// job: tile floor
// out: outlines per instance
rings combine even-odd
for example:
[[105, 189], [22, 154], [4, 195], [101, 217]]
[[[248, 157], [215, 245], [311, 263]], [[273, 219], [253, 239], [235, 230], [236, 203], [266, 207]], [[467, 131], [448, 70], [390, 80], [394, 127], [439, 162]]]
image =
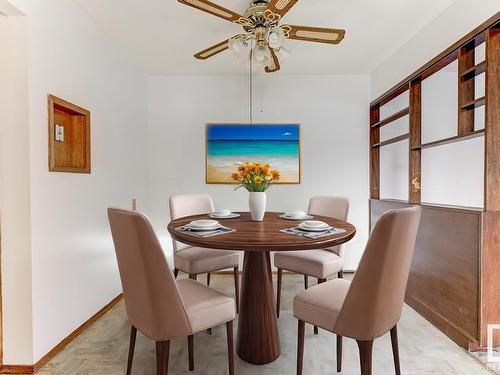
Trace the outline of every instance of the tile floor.
[[[69, 345], [37, 373], [41, 375], [125, 374], [129, 328], [126, 318], [123, 300], [102, 318]], [[428, 374], [459, 375], [492, 374], [487, 368], [476, 359], [455, 344], [410, 308], [405, 306], [399, 328], [400, 357], [403, 374]], [[253, 366], [236, 358], [236, 375], [262, 375], [295, 374], [296, 358], [296, 335], [297, 325], [291, 311], [291, 302], [294, 295], [303, 288], [303, 276], [286, 274], [283, 279], [282, 314], [279, 320], [282, 354], [278, 360], [265, 366]], [[227, 374], [226, 340], [224, 327], [217, 327], [211, 336], [205, 333], [195, 335], [195, 369], [191, 375], [222, 375]], [[312, 327], [306, 327], [304, 375], [327, 375], [336, 374], [334, 335], [322, 330], [317, 336], [313, 335]], [[139, 334], [137, 339], [136, 350], [132, 374], [155, 374], [155, 358], [153, 342]], [[375, 341], [374, 347], [374, 362], [373, 375], [394, 374], [393, 362], [389, 334]], [[174, 339], [171, 345], [169, 375], [189, 374], [187, 359], [187, 338]], [[356, 341], [344, 338], [343, 375], [359, 375], [359, 362]], [[212, 286], [230, 295], [233, 294], [232, 275], [212, 275]], [[199, 280], [204, 282], [206, 277], [200, 276]]]

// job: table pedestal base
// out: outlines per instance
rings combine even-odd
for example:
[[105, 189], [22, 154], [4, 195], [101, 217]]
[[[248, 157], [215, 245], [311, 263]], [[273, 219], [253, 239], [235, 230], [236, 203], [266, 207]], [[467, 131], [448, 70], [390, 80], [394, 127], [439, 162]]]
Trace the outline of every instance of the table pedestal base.
[[281, 355], [272, 279], [270, 256], [269, 252], [245, 252], [244, 259], [239, 316], [238, 320], [237, 353], [242, 360], [257, 365], [267, 364], [277, 359]]

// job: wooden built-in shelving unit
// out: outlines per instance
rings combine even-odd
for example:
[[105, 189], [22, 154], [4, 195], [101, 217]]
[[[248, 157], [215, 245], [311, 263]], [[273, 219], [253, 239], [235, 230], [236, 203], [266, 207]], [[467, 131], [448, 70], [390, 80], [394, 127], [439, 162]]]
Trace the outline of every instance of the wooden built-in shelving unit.
[[[461, 346], [472, 350], [487, 347], [487, 324], [500, 324], [500, 291], [497, 286], [500, 278], [500, 143], [500, 11], [482, 24], [375, 100], [370, 104], [370, 225], [374, 224], [384, 211], [416, 204], [422, 206], [423, 212], [406, 294], [406, 302]], [[426, 204], [421, 202], [422, 176], [421, 156], [423, 150], [478, 137], [485, 137], [484, 208], [476, 208]], [[458, 62], [457, 83], [458, 93], [456, 135], [422, 144], [422, 82], [429, 77], [454, 61]], [[380, 149], [385, 146], [408, 139], [408, 152], [409, 164], [408, 179], [409, 193], [407, 201], [380, 199]], [[408, 115], [408, 133], [381, 141], [380, 128]], [[380, 108], [406, 91], [409, 95], [409, 106], [383, 119], [380, 118]], [[485, 73], [485, 96], [475, 98], [475, 76]], [[485, 107], [485, 129], [475, 129], [475, 110], [479, 107]], [[475, 63], [475, 48], [484, 43], [486, 52], [485, 62]], [[500, 332], [493, 337], [493, 346], [500, 346]]]

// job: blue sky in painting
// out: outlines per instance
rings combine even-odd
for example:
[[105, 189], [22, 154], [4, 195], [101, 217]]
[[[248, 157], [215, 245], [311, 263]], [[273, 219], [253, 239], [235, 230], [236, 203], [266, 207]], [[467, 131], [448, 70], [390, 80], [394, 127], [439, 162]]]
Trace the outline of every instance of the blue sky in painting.
[[278, 140], [299, 141], [299, 125], [295, 124], [277, 125], [278, 124], [262, 125], [224, 125], [210, 124], [207, 128], [207, 140]]

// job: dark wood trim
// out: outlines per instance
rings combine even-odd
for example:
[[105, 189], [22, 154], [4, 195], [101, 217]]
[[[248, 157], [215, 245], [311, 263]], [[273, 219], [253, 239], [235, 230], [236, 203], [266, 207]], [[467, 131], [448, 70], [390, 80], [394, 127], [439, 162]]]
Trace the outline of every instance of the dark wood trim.
[[409, 115], [409, 172], [408, 180], [409, 202], [412, 203], [420, 203], [421, 197], [421, 149], [413, 149], [414, 146], [421, 144], [422, 101], [421, 86], [421, 81], [416, 80], [410, 83], [409, 102], [409, 106], [410, 110]]
[[486, 75], [485, 94], [487, 98], [487, 104], [485, 110], [485, 128], [486, 129], [485, 142], [485, 210], [495, 212], [500, 211], [500, 88], [500, 29], [489, 30], [486, 42]]
[[472, 67], [471, 68], [464, 70], [460, 75], [459, 73], [459, 78], [464, 81], [472, 78], [481, 74], [485, 72], [486, 68], [486, 61], [483, 61]]
[[458, 75], [457, 79], [458, 87], [457, 91], [458, 93], [458, 98], [457, 102], [458, 106], [457, 127], [457, 133], [459, 136], [469, 134], [474, 131], [474, 112], [463, 106], [475, 100], [475, 79], [464, 80], [460, 79], [464, 71], [470, 70], [470, 68], [474, 67], [475, 61], [475, 48], [471, 48], [467, 45], [460, 48], [458, 56]]
[[407, 139], [409, 139], [409, 133], [406, 133], [399, 136], [394, 137], [389, 139], [372, 145], [371, 147], [373, 148], [377, 148], [381, 147], [394, 143]]
[[411, 148], [411, 150], [416, 150], [430, 148], [447, 144], [465, 140], [475, 138], [481, 136], [485, 133], [485, 129], [480, 129], [467, 134], [454, 136], [447, 138], [426, 143], [423, 144], [419, 146], [418, 145]]
[[379, 128], [391, 123], [409, 114], [410, 110], [409, 111], [409, 107], [407, 107], [382, 120], [372, 125], [371, 126], [372, 129]]
[[500, 21], [500, 11], [494, 15], [459, 40], [444, 51], [439, 54], [427, 63], [395, 85], [383, 94], [372, 101], [370, 105], [372, 107], [376, 105], [382, 105], [388, 102], [407, 90], [408, 90], [408, 83], [413, 80], [419, 78], [422, 80], [439, 70], [453, 61], [458, 57], [458, 49], [466, 44], [470, 43], [475, 46], [476, 46], [484, 42], [485, 38], [485, 30], [496, 26]]
[[485, 105], [486, 99], [484, 96], [483, 97], [475, 99], [465, 103], [465, 104], [461, 106], [461, 109], [468, 110], [480, 107]]
[[[376, 148], [370, 147], [370, 198], [380, 198], [380, 149]], [[380, 120], [380, 106], [375, 106], [370, 109], [370, 146], [380, 142], [380, 128], [371, 128], [371, 124], [372, 125], [376, 123]]]

